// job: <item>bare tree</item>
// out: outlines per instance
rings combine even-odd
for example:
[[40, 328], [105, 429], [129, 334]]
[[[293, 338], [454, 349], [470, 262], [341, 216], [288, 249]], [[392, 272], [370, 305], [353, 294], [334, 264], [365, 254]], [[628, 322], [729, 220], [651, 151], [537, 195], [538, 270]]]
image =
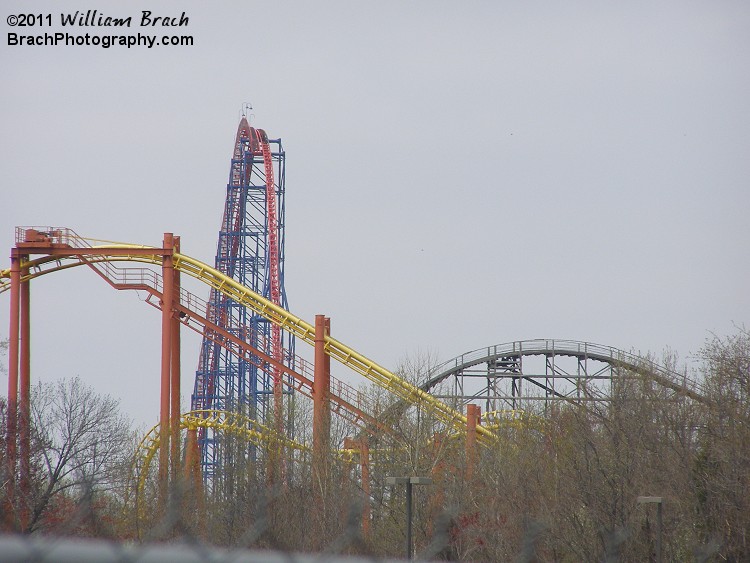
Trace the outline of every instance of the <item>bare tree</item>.
[[705, 387], [712, 404], [699, 439], [699, 447], [694, 466], [694, 478], [698, 519], [697, 525], [705, 543], [716, 542], [720, 545], [720, 558], [729, 561], [747, 561], [750, 555], [750, 334], [745, 328], [740, 328], [736, 334], [725, 338], [716, 337], [707, 343], [701, 352], [704, 368]]
[[111, 491], [126, 472], [122, 471], [123, 465], [128, 463], [132, 455], [130, 440], [131, 434], [130, 421], [118, 411], [118, 401], [107, 395], [101, 395], [78, 378], [47, 384], [37, 384], [32, 392], [33, 472], [33, 487], [27, 500], [30, 511], [29, 523], [26, 532], [48, 527], [56, 521], [55, 511], [65, 510], [71, 499], [91, 498], [91, 494]]

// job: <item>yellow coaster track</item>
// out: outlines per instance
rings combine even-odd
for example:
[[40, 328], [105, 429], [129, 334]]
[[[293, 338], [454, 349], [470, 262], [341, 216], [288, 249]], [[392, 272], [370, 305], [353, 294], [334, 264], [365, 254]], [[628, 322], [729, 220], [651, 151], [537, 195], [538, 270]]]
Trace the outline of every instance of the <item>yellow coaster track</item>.
[[[305, 321], [203, 262], [176, 252], [173, 256], [174, 268], [213, 288], [309, 344], [314, 345], [315, 327]], [[427, 392], [422, 390], [339, 341], [329, 336], [325, 336], [325, 351], [333, 358], [386, 390], [411, 404], [420, 406], [451, 428], [463, 433], [467, 426], [467, 418]], [[73, 266], [65, 260], [73, 260], [79, 263], [98, 261], [112, 262], [131, 261], [161, 265], [162, 257], [156, 253], [152, 255], [142, 253], [127, 255], [127, 248], [143, 250], [149, 248], [141, 245], [115, 244], [95, 247], [71, 248], [75, 253], [67, 256], [47, 256], [24, 263], [20, 266], [31, 271], [25, 279]], [[492, 442], [496, 435], [490, 430], [480, 425], [477, 429], [478, 440], [487, 443]], [[0, 271], [0, 293], [10, 288], [10, 269]], [[77, 243], [87, 244], [77, 234], [72, 240]], [[111, 254], [107, 253], [108, 248], [112, 250]]]

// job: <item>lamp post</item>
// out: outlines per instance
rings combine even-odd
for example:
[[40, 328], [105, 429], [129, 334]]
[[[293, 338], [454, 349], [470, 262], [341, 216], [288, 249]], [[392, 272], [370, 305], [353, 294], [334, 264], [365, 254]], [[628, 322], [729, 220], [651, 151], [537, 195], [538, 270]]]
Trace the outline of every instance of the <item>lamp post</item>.
[[637, 499], [637, 504], [657, 504], [657, 543], [656, 547], [657, 557], [657, 563], [662, 563], [662, 517], [663, 497], [639, 496]]
[[426, 477], [386, 477], [386, 484], [393, 486], [402, 484], [406, 485], [406, 516], [407, 520], [406, 541], [406, 548], [407, 560], [412, 560], [412, 485], [429, 485], [433, 483], [432, 478]]

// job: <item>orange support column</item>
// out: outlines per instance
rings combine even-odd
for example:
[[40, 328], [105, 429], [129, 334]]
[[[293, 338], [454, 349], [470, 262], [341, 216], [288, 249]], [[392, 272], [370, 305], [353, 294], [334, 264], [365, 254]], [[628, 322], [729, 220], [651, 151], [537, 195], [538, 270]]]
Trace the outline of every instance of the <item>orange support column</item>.
[[357, 441], [348, 437], [344, 439], [344, 448], [350, 450], [356, 450], [359, 454], [359, 462], [361, 474], [361, 487], [363, 492], [362, 519], [362, 534], [365, 538], [369, 537], [370, 529], [370, 500], [371, 496], [370, 481], [369, 448], [368, 437], [363, 437]]
[[[180, 511], [186, 516], [188, 515], [194, 526], [198, 524], [205, 513], [205, 508], [200, 463], [200, 455], [198, 443], [198, 429], [194, 427], [187, 427], [186, 434], [183, 475], [182, 482], [184, 486]], [[203, 542], [207, 539], [204, 532], [196, 528], [196, 538]]]
[[369, 446], [367, 438], [363, 436], [360, 446], [360, 457], [361, 471], [362, 487], [364, 499], [363, 503], [362, 524], [362, 531], [363, 537], [368, 538], [370, 533], [370, 501], [371, 497], [370, 482]]
[[19, 327], [21, 284], [20, 256], [14, 247], [11, 256], [10, 317], [8, 387], [7, 424], [7, 477], [6, 481], [7, 493], [6, 497], [8, 505], [4, 511], [7, 525], [13, 523], [15, 510], [14, 506], [15, 494], [17, 450], [17, 412], [19, 369], [19, 344], [20, 334]]
[[[25, 531], [28, 525], [30, 505], [29, 501], [30, 489], [30, 423], [31, 419], [30, 406], [30, 281], [21, 281], [20, 288], [20, 379], [19, 422], [20, 438], [19, 442], [20, 456], [20, 528]], [[21, 277], [28, 275], [28, 268], [22, 268]], [[24, 262], [28, 257], [23, 255], [19, 261]]]
[[185, 458], [184, 477], [186, 484], [191, 487], [195, 494], [202, 495], [202, 482], [200, 468], [200, 463], [199, 450], [197, 436], [197, 428], [188, 428], [186, 434]]
[[163, 294], [162, 299], [162, 345], [161, 368], [160, 435], [159, 466], [159, 491], [160, 503], [162, 507], [166, 505], [168, 479], [169, 474], [170, 412], [171, 355], [172, 347], [172, 310], [174, 283], [173, 244], [173, 235], [165, 232], [163, 244], [164, 254], [162, 265]]
[[469, 480], [473, 477], [476, 454], [477, 426], [479, 424], [481, 416], [481, 410], [478, 405], [470, 404], [467, 407], [467, 425], [466, 448], [466, 479]]
[[[327, 441], [330, 445], [330, 420], [331, 416], [330, 411], [330, 387], [331, 365], [331, 357], [324, 349], [323, 366], [324, 366], [323, 379], [324, 394], [322, 398], [323, 400], [323, 411], [324, 427], [327, 438]], [[329, 317], [324, 317], [324, 332], [326, 336], [331, 336], [331, 321]]]
[[313, 474], [316, 488], [322, 479], [325, 471], [325, 461], [330, 442], [330, 414], [328, 402], [330, 390], [330, 359], [325, 350], [325, 337], [330, 326], [330, 320], [323, 315], [315, 315], [315, 349], [314, 362], [313, 399]]
[[[322, 385], [323, 389], [322, 398], [322, 411], [324, 439], [326, 449], [330, 448], [331, 415], [330, 404], [330, 396], [331, 360], [330, 356], [324, 349], [323, 366], [324, 367]], [[324, 319], [324, 330], [325, 336], [331, 336], [331, 319], [327, 315]]]
[[316, 315], [315, 320], [314, 353], [314, 367], [312, 397], [313, 401], [313, 435], [312, 466], [311, 470], [313, 493], [313, 514], [312, 523], [313, 549], [323, 549], [319, 542], [326, 527], [326, 496], [329, 492], [328, 469], [327, 457], [329, 453], [330, 443], [330, 431], [328, 409], [328, 401], [330, 390], [330, 364], [326, 361], [325, 338], [327, 334], [327, 318], [323, 315]]
[[[180, 320], [179, 315], [175, 313], [171, 319], [172, 324], [171, 333], [171, 371], [170, 394], [171, 403], [170, 407], [171, 419], [170, 431], [171, 441], [171, 457], [172, 477], [173, 481], [177, 482], [180, 460], [180, 426], [181, 402], [180, 388], [181, 384], [180, 339]], [[175, 306], [180, 304], [180, 271], [173, 270], [174, 285], [173, 302]], [[175, 252], [180, 253], [180, 237], [176, 235], [173, 239]]]

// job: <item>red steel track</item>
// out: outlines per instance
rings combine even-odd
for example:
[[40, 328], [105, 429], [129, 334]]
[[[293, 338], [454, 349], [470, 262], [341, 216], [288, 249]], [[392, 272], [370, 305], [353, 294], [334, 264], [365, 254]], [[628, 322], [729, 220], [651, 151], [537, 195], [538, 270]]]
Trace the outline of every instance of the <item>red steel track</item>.
[[[260, 148], [264, 164], [266, 188], [266, 211], [268, 224], [267, 228], [269, 236], [268, 251], [270, 278], [270, 301], [279, 307], [281, 305], [278, 234], [278, 222], [276, 200], [276, 193], [272, 157], [265, 131], [256, 128], [255, 133]], [[272, 375], [273, 379], [274, 411], [274, 426], [277, 433], [281, 434], [283, 430], [283, 422], [282, 399], [283, 395], [281, 371], [278, 366], [282, 364], [281, 328], [277, 325], [272, 323], [271, 330], [271, 355], [274, 359]]]

